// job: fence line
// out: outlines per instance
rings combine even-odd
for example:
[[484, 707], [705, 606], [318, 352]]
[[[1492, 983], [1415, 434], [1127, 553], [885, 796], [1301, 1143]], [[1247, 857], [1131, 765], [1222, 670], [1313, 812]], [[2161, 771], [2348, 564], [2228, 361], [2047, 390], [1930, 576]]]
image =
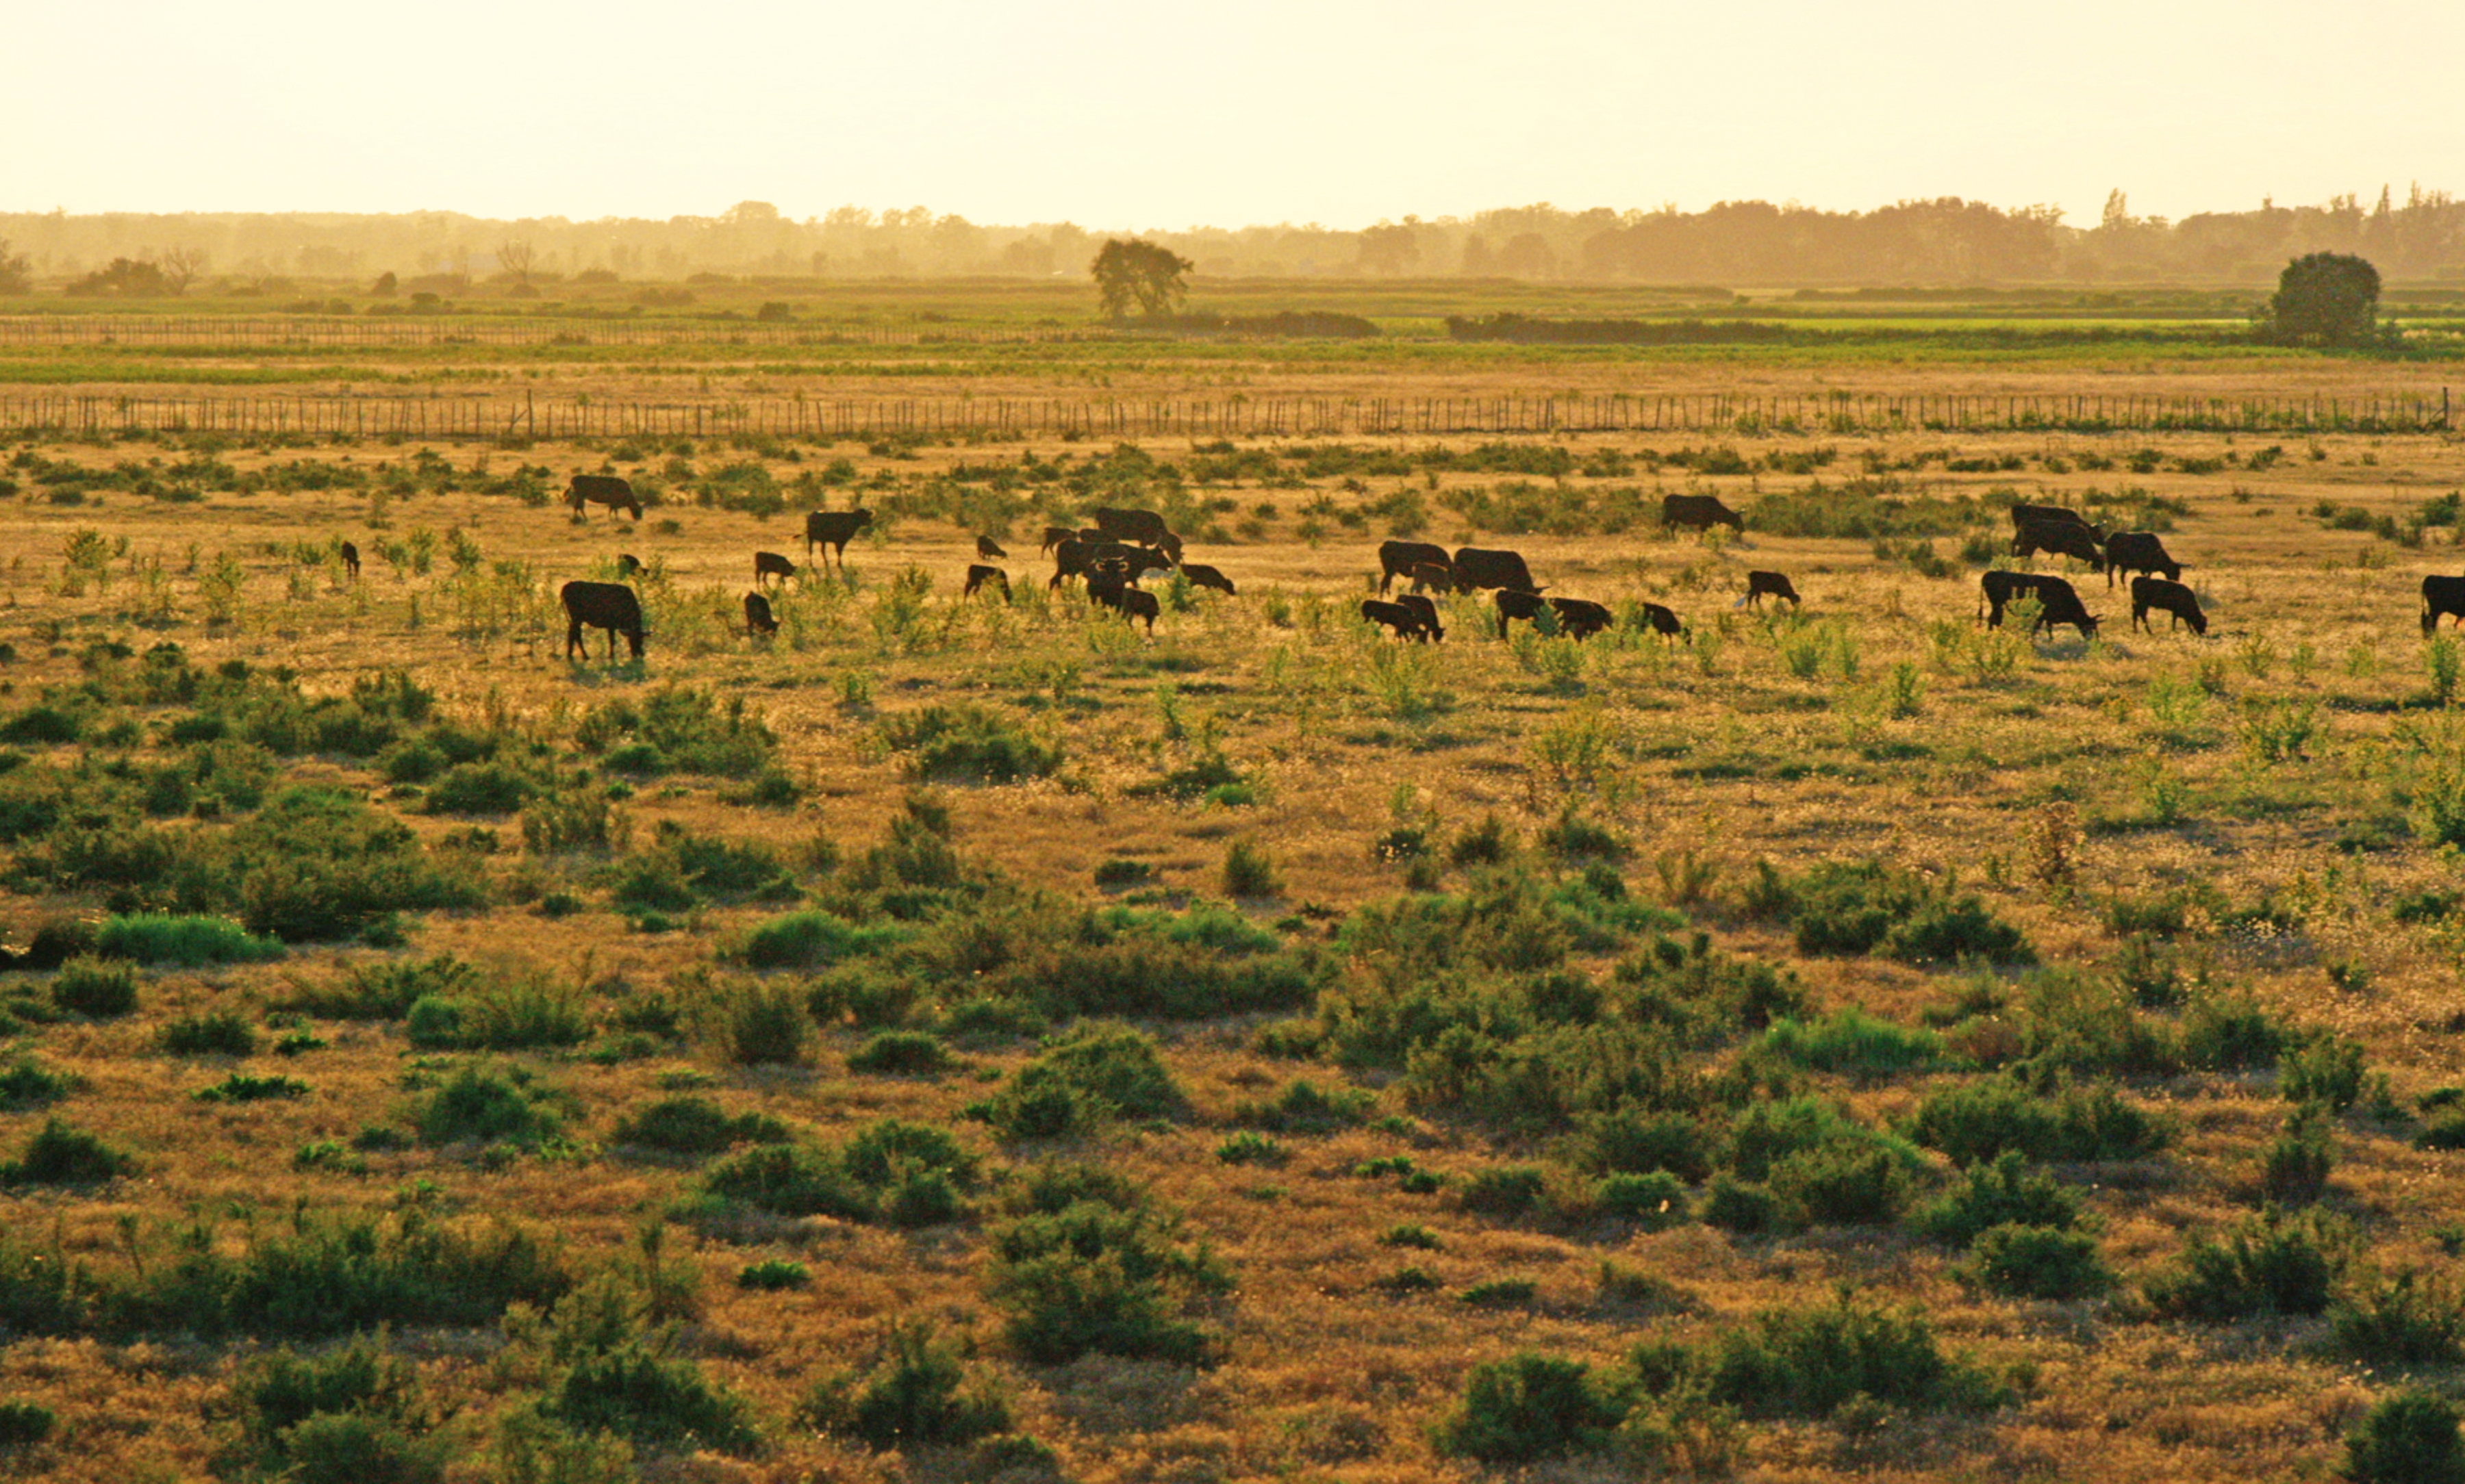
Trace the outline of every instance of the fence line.
[[2448, 432], [2454, 427], [2447, 390], [2343, 396], [2241, 398], [2152, 395], [1721, 394], [1462, 398], [1238, 397], [1228, 399], [768, 399], [678, 402], [488, 396], [122, 396], [92, 394], [0, 394], [0, 430], [105, 436], [134, 432], [417, 441], [564, 441], [586, 438], [770, 436], [820, 441], [924, 438], [1153, 437], [1220, 438], [1567, 433], [1850, 434], [1913, 432], [2390, 433]]
[[54, 315], [0, 316], [0, 344], [233, 347], [284, 346], [367, 347], [596, 345], [669, 346], [681, 344], [809, 345], [1043, 343], [1117, 338], [1098, 327], [911, 327], [840, 326], [737, 320], [482, 319], [420, 314], [364, 317], [270, 316], [265, 317]]

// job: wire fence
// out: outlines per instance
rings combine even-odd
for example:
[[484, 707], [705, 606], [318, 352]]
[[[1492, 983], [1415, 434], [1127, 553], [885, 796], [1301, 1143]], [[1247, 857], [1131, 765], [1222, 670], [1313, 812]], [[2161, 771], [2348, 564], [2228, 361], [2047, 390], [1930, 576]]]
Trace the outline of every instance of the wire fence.
[[911, 438], [995, 441], [1035, 438], [1230, 438], [1668, 432], [1734, 436], [1958, 432], [2422, 433], [2453, 431], [2449, 391], [2443, 388], [2347, 396], [2210, 397], [2191, 395], [1717, 394], [1462, 398], [1234, 397], [1225, 399], [790, 398], [670, 402], [523, 396], [142, 396], [0, 393], [0, 431], [97, 437], [134, 433], [205, 433], [340, 440], [549, 442], [636, 437], [770, 437], [828, 442]]
[[788, 346], [1044, 343], [1117, 338], [1114, 332], [1097, 326], [926, 326], [806, 325], [722, 317], [678, 320], [471, 318], [409, 313], [363, 316], [159, 316], [61, 315], [0, 316], [0, 345], [114, 345], [166, 348], [328, 347], [333, 348], [706, 345]]

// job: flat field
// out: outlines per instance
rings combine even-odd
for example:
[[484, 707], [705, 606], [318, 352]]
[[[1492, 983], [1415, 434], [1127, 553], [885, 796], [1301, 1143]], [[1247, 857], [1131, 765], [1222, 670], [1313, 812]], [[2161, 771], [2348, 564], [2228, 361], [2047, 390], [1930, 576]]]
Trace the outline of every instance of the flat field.
[[[0, 924], [33, 963], [0, 975], [0, 1399], [11, 1476], [564, 1479], [1432, 1477], [1542, 1466], [1564, 1479], [1727, 1470], [1743, 1478], [2325, 1478], [2375, 1403], [2460, 1382], [2465, 769], [2458, 641], [2419, 631], [2420, 578], [2456, 570], [2465, 451], [2451, 434], [1983, 433], [1880, 432], [1275, 439], [607, 438], [573, 444], [19, 434], [0, 456]], [[532, 383], [600, 395], [1115, 393], [1426, 396], [1684, 391], [2436, 393], [2422, 368], [2283, 356], [1807, 357], [1466, 346], [823, 345], [759, 354], [706, 345], [291, 351], [0, 346], [0, 377], [56, 390], [143, 387], [169, 369], [236, 390], [273, 365], [318, 388]], [[2005, 556], [2015, 499], [2163, 535], [2209, 625], [2135, 631], [2125, 588], [2054, 557], [2102, 621], [2094, 637], [1982, 627], [1978, 574]], [[1604, 602], [1621, 621], [1586, 642], [1499, 624], [1487, 595], [1442, 598], [1443, 643], [1399, 644], [1359, 619], [1389, 538], [1516, 548], [1550, 593]], [[1110, 504], [1161, 510], [1237, 597], [1164, 580], [1152, 634], [1048, 586], [1038, 535]], [[638, 559], [647, 656], [567, 660], [558, 585], [616, 576]], [[640, 521], [556, 502], [572, 472], [622, 473], [652, 499]], [[742, 605], [759, 550], [791, 558], [772, 637], [746, 636]], [[805, 553], [805, 510], [873, 510], [841, 570]], [[1717, 494], [1744, 531], [1666, 532], [1663, 495]], [[1005, 546], [1013, 601], [959, 596], [979, 535]], [[1789, 574], [1803, 606], [1743, 605], [1749, 569]]]

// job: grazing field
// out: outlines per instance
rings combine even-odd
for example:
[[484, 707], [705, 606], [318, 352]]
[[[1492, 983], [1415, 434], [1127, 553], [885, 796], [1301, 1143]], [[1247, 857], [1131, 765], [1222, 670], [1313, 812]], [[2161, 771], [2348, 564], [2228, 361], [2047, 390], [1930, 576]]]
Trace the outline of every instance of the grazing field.
[[[1754, 1478], [2326, 1478], [2376, 1406], [2459, 1382], [2465, 1231], [2463, 650], [2419, 629], [2421, 577], [2457, 572], [2465, 452], [2451, 433], [1819, 432], [1753, 427], [1689, 433], [1419, 437], [320, 439], [16, 432], [0, 451], [0, 922], [14, 958], [0, 992], [0, 1470], [30, 1478], [1176, 1480], [1728, 1471]], [[1016, 394], [1499, 395], [1796, 392], [2437, 396], [2436, 377], [2298, 358], [1859, 362], [1486, 346], [810, 345], [776, 366], [717, 341], [688, 349], [458, 346], [275, 355], [0, 345], [0, 376], [60, 389], [300, 367], [322, 389], [507, 378], [591, 395], [731, 395], [997, 382]], [[2094, 638], [1980, 624], [1980, 573], [2004, 565], [2018, 501], [2162, 536], [2210, 627], [2134, 631], [2125, 586], [2052, 556], [2101, 622]], [[1400, 643], [1360, 619], [1388, 538], [1520, 550], [1549, 595], [1601, 602], [1619, 622], [1584, 642], [1499, 621], [1488, 594], [1441, 596], [1442, 643]], [[1040, 537], [1108, 506], [1157, 510], [1238, 595], [1159, 578], [1153, 634], [1048, 583]], [[647, 613], [647, 656], [567, 660], [559, 586], [625, 580]], [[806, 511], [872, 511], [837, 570], [806, 553]], [[628, 476], [642, 517], [560, 503], [575, 472]], [[1665, 531], [1665, 495], [1717, 496], [1744, 530]], [[1014, 598], [959, 596], [981, 536], [1001, 545]], [[759, 551], [796, 568], [764, 580], [777, 632], [744, 632]], [[1743, 602], [1755, 569], [1788, 575], [1803, 604]]]

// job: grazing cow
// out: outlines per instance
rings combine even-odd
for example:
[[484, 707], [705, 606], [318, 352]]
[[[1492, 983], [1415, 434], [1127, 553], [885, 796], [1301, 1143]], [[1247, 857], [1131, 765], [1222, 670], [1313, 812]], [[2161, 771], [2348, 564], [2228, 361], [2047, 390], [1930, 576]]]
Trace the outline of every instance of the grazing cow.
[[1050, 525], [1044, 528], [1040, 549], [1040, 554], [1050, 554], [1059, 543], [1075, 538], [1078, 534], [1074, 528]]
[[361, 572], [361, 558], [356, 544], [346, 540], [339, 543], [338, 553], [348, 578], [357, 579]]
[[779, 627], [766, 597], [759, 592], [746, 594], [743, 603], [748, 637], [763, 637], [775, 634]]
[[1433, 591], [1443, 594], [1456, 590], [1455, 575], [1450, 563], [1420, 563], [1412, 565], [1408, 574], [1413, 592]]
[[2422, 578], [2421, 590], [2423, 605], [2421, 627], [2423, 636], [2428, 637], [2434, 633], [2439, 618], [2444, 615], [2453, 615], [2465, 625], [2465, 576], [2454, 577], [2432, 575]]
[[1485, 588], [1513, 588], [1537, 593], [1544, 589], [1534, 582], [1523, 558], [1512, 550], [1463, 547], [1455, 553], [1452, 565], [1458, 587], [1466, 592]]
[[2079, 513], [2067, 506], [2015, 502], [2008, 511], [2015, 534], [2031, 523], [2067, 523], [2082, 526], [2100, 542], [2106, 533], [2100, 528], [2089, 523]]
[[1663, 525], [1671, 527], [1683, 526], [1705, 532], [1715, 524], [1725, 524], [1743, 534], [1743, 518], [1723, 503], [1718, 497], [1705, 495], [1665, 495], [1661, 518]]
[[1802, 600], [1788, 578], [1783, 573], [1765, 570], [1749, 570], [1746, 605], [1759, 608], [1761, 600], [1767, 595], [1775, 599], [1785, 599], [1794, 607], [1802, 607]]
[[[1508, 626], [1511, 621], [1536, 622], [1543, 611], [1548, 609], [1548, 604], [1539, 593], [1513, 588], [1499, 588], [1494, 595], [1494, 603], [1497, 613], [1499, 638], [1504, 639], [1508, 634]], [[1550, 610], [1554, 627], [1554, 610]]]
[[763, 587], [766, 578], [777, 577], [783, 586], [787, 580], [796, 575], [796, 568], [791, 560], [781, 554], [759, 550], [754, 557], [754, 567], [758, 587]]
[[633, 588], [622, 585], [572, 580], [560, 588], [560, 602], [568, 618], [567, 657], [574, 657], [578, 650], [587, 661], [587, 650], [582, 631], [586, 627], [609, 630], [609, 659], [613, 662], [616, 637], [621, 632], [628, 640], [633, 659], [642, 659], [646, 638], [640, 603]]
[[1432, 565], [1447, 570], [1452, 581], [1451, 558], [1445, 548], [1431, 543], [1406, 541], [1390, 540], [1381, 543], [1378, 550], [1382, 570], [1379, 591], [1385, 595], [1394, 578], [1412, 574], [1419, 566]]
[[629, 578], [639, 573], [644, 569], [643, 565], [635, 556], [630, 553], [619, 553], [616, 559], [616, 569], [620, 578]]
[[2105, 566], [2105, 559], [2099, 541], [2085, 525], [2075, 522], [2033, 522], [2020, 527], [2012, 542], [2012, 556], [2025, 558], [2041, 551], [2057, 553], [2079, 561], [2100, 570]]
[[1399, 603], [1368, 599], [1362, 602], [1359, 609], [1364, 619], [1387, 627], [1397, 638], [1407, 638], [1425, 643], [1439, 633], [1411, 608]]
[[836, 549], [840, 566], [844, 571], [844, 549], [855, 534], [872, 525], [873, 516], [869, 510], [858, 509], [845, 512], [809, 512], [806, 523], [809, 564], [816, 545]]
[[975, 539], [977, 555], [981, 560], [988, 562], [1007, 559], [1007, 553], [999, 544], [987, 536], [979, 534]]
[[2157, 534], [2144, 532], [2119, 532], [2106, 539], [2104, 545], [2109, 588], [2119, 572], [2162, 573], [2167, 582], [2180, 583], [2182, 565], [2169, 557]]
[[1572, 598], [1551, 597], [1546, 600], [1556, 614], [1561, 632], [1580, 641], [1614, 626], [1614, 616], [1608, 608], [1595, 602]]
[[1687, 635], [1687, 628], [1674, 610], [1662, 605], [1646, 601], [1642, 606], [1645, 621], [1652, 631], [1665, 639], [1676, 639]]
[[1006, 604], [1011, 600], [1011, 590], [1006, 571], [998, 567], [981, 564], [970, 565], [967, 569], [962, 597], [971, 597], [988, 585], [997, 587]]
[[1216, 568], [1207, 565], [1185, 565], [1180, 569], [1193, 587], [1216, 590], [1230, 596], [1238, 596], [1233, 583]]
[[608, 506], [612, 514], [622, 508], [637, 521], [644, 511], [641, 503], [629, 482], [622, 477], [581, 474], [572, 475], [566, 496], [566, 502], [577, 515], [585, 513], [587, 504], [594, 503]]
[[1064, 580], [1073, 577], [1085, 578], [1093, 567], [1095, 545], [1073, 535], [1063, 539], [1054, 548], [1055, 570], [1048, 585], [1048, 590], [1058, 587]]
[[1124, 575], [1113, 565], [1107, 564], [1088, 574], [1087, 588], [1091, 603], [1114, 609], [1127, 618], [1143, 619], [1150, 635], [1160, 612], [1160, 604], [1154, 594], [1145, 592], [1129, 586]]
[[1112, 540], [1130, 542], [1162, 548], [1177, 549], [1179, 543], [1161, 516], [1148, 510], [1099, 507], [1091, 513], [1097, 528]]
[[1132, 546], [1125, 548], [1128, 554], [1123, 560], [1130, 583], [1134, 585], [1141, 581], [1168, 574], [1177, 569], [1177, 564], [1163, 552], [1142, 547]]
[[1982, 574], [1981, 588], [1989, 609], [1986, 626], [2000, 628], [2005, 606], [2023, 597], [2034, 598], [2041, 607], [2036, 628], [2042, 630], [2065, 624], [2075, 626], [2084, 637], [2094, 637], [2099, 620], [2088, 614], [2071, 583], [2060, 577], [1996, 569]]
[[1443, 641], [1444, 631], [1435, 603], [1427, 596], [1415, 593], [1398, 595], [1395, 602], [1418, 616], [1432, 641]]
[[2129, 588], [2133, 609], [2134, 629], [2146, 629], [2146, 614], [2152, 609], [2166, 611], [2172, 618], [2169, 631], [2187, 621], [2196, 634], [2205, 636], [2208, 623], [2195, 595], [2189, 587], [2176, 581], [2142, 575], [2133, 577]]

